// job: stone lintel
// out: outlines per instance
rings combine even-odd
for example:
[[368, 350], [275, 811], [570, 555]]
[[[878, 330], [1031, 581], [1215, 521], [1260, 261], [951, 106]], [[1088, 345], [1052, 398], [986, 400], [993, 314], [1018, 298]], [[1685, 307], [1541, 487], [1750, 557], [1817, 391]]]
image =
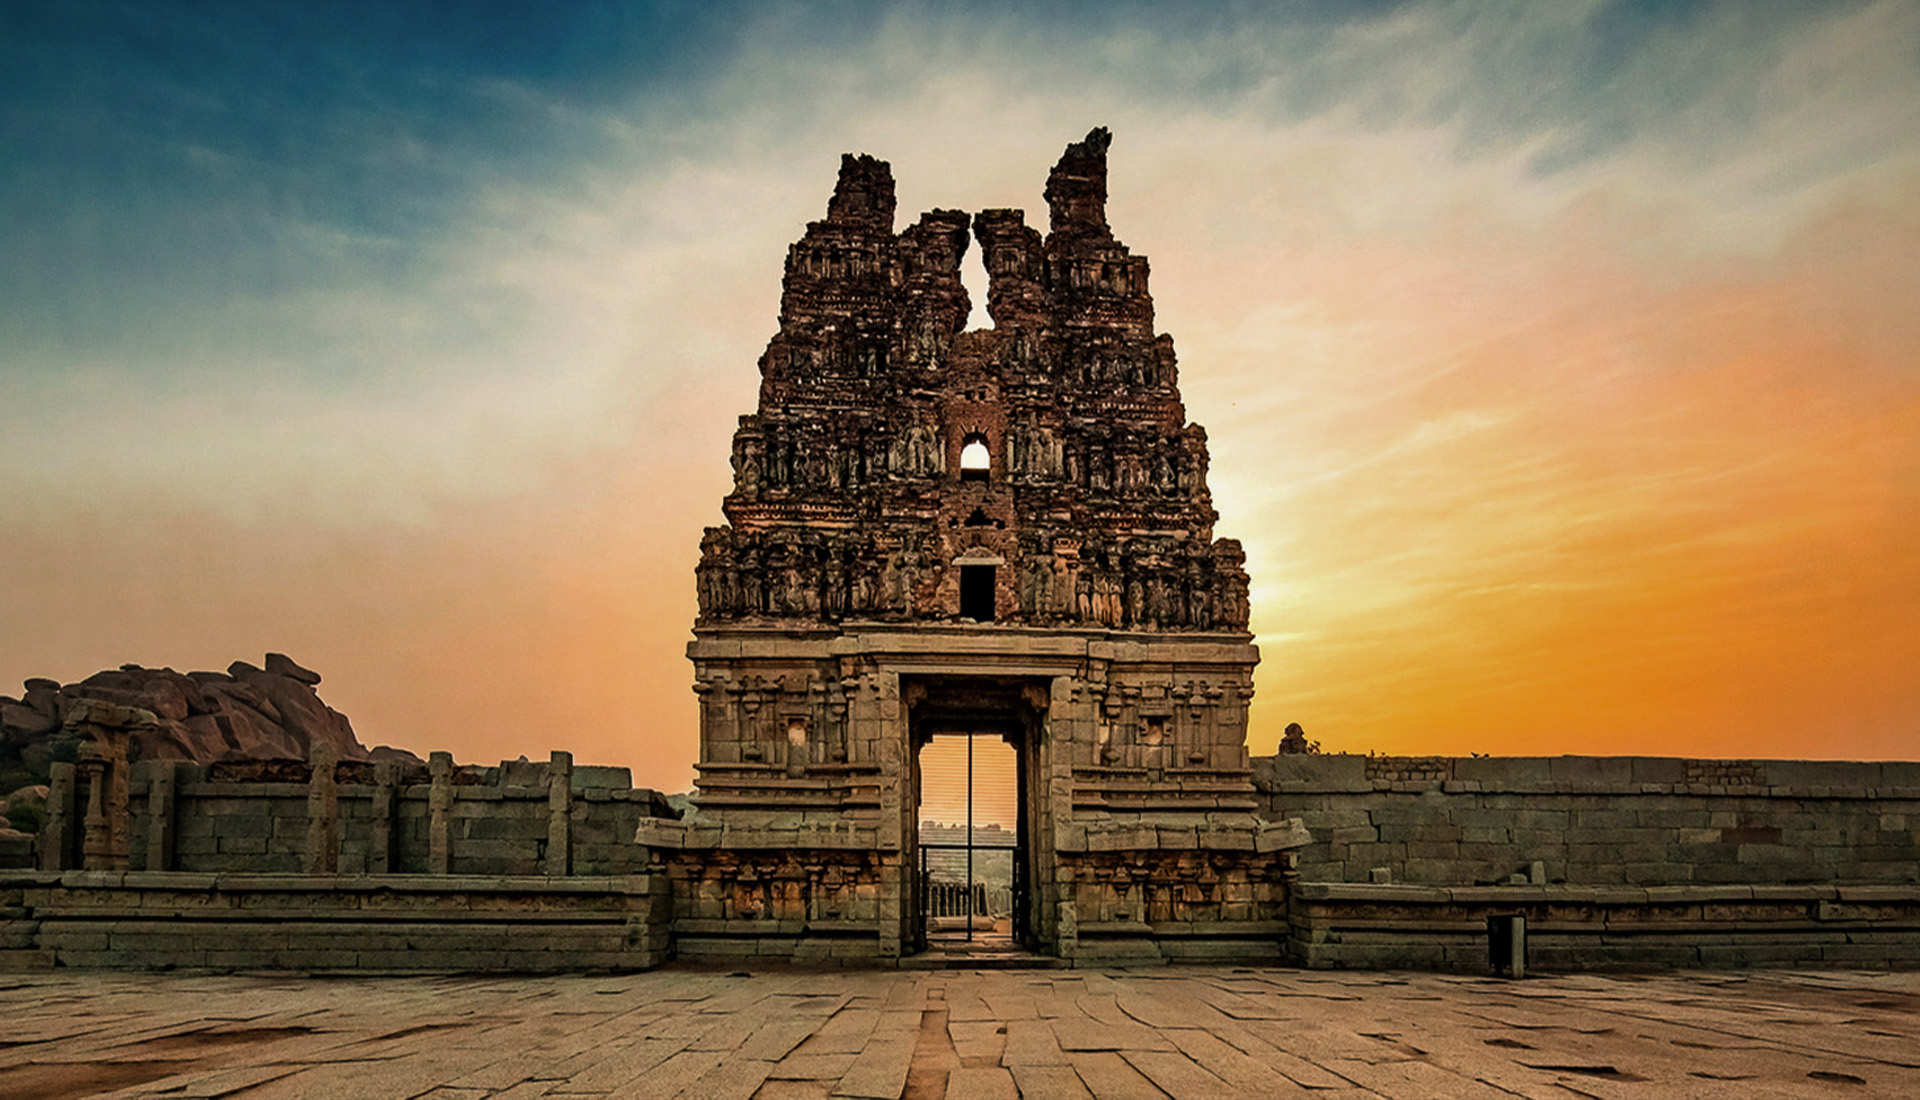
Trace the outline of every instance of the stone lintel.
[[[845, 657], [896, 658], [909, 665], [927, 657], [960, 662], [979, 657], [1000, 657], [1033, 667], [1037, 675], [1071, 674], [1086, 660], [1128, 664], [1252, 666], [1259, 661], [1259, 651], [1247, 634], [1138, 633], [1122, 636], [1116, 632], [1007, 626], [957, 626], [926, 624], [902, 627], [879, 624], [847, 623], [843, 632], [740, 627], [698, 629], [686, 652], [693, 662], [764, 659], [791, 662]], [[1008, 671], [995, 665], [982, 674], [1007, 675]]]

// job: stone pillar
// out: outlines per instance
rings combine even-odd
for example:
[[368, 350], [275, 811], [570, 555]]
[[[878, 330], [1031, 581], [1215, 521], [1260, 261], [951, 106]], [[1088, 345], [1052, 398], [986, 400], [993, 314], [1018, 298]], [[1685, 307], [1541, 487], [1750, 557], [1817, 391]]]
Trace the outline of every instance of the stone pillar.
[[88, 806], [84, 823], [83, 846], [83, 864], [86, 870], [127, 870], [129, 862], [129, 848], [127, 832], [128, 802], [123, 762], [118, 766], [107, 764], [88, 769]]
[[73, 852], [76, 827], [76, 766], [68, 762], [51, 763], [50, 787], [47, 801], [48, 819], [39, 839], [39, 866], [41, 870], [54, 871], [69, 869], [73, 864]]
[[644, 880], [645, 913], [641, 921], [629, 921], [629, 939], [633, 952], [633, 963], [647, 967], [655, 966], [666, 960], [670, 952], [673, 912], [672, 884], [665, 867], [651, 866]]
[[823, 731], [816, 739], [822, 746], [821, 759], [843, 763], [849, 761], [848, 726], [850, 705], [848, 697], [848, 680], [831, 680], [824, 713]]
[[81, 739], [81, 759], [75, 774], [87, 784], [88, 800], [82, 845], [83, 865], [88, 870], [127, 870], [130, 860], [129, 784], [127, 750], [130, 730], [155, 723], [154, 715], [146, 711], [82, 698], [69, 707], [66, 723]]
[[573, 758], [569, 752], [555, 751], [551, 753], [547, 774], [549, 801], [548, 805], [547, 838], [543, 861], [543, 872], [550, 877], [563, 877], [571, 874], [571, 854], [570, 823], [572, 804], [572, 784]]
[[1087, 683], [1072, 676], [1053, 677], [1032, 781], [1044, 789], [1044, 808], [1037, 818], [1032, 840], [1038, 850], [1034, 889], [1040, 893], [1040, 911], [1043, 921], [1053, 927], [1040, 929], [1044, 942], [1049, 937], [1056, 956], [1072, 959], [1078, 954], [1078, 892], [1073, 865], [1059, 856], [1060, 833], [1070, 831], [1075, 822], [1073, 766], [1077, 756], [1090, 751], [1100, 721], [1099, 704]]
[[889, 671], [879, 674], [879, 695], [874, 724], [870, 734], [874, 739], [873, 758], [881, 777], [880, 802], [879, 847], [883, 850], [899, 850], [914, 807], [906, 795], [910, 756], [908, 717], [901, 695], [900, 677], [897, 673]]
[[368, 873], [385, 874], [395, 870], [394, 849], [394, 824], [396, 803], [397, 766], [389, 761], [375, 765], [375, 783], [371, 801], [369, 834], [365, 869]]
[[880, 775], [879, 867], [878, 926], [878, 955], [883, 958], [898, 958], [903, 952], [903, 942], [912, 936], [907, 926], [914, 912], [905, 894], [915, 880], [904, 864], [911, 853], [903, 841], [913, 833], [909, 819], [914, 810], [906, 793], [910, 772], [908, 715], [902, 701], [899, 674], [887, 671], [880, 673], [875, 753]]
[[326, 743], [316, 743], [311, 747], [308, 813], [304, 871], [312, 875], [336, 874], [338, 870], [338, 818], [339, 808], [334, 753]]
[[151, 761], [147, 763], [148, 773], [147, 800], [147, 832], [144, 869], [151, 871], [169, 871], [174, 869], [176, 767], [173, 761]]
[[428, 833], [429, 837], [429, 872], [435, 874], [448, 874], [451, 870], [451, 812], [453, 803], [452, 758], [449, 752], [433, 752], [429, 761], [430, 780]]

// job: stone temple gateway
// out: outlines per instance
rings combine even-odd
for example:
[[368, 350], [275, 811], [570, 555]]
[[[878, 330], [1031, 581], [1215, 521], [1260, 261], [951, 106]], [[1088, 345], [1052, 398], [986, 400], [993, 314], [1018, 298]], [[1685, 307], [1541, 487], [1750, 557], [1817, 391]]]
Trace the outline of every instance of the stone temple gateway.
[[[943, 831], [922, 834], [921, 794], [952, 734], [1014, 760], [1009, 933], [1028, 951], [1073, 965], [1198, 960], [1286, 961], [1310, 967], [1571, 970], [1608, 966], [1920, 966], [1920, 763], [1599, 757], [1466, 758], [1315, 754], [1292, 732], [1277, 755], [1249, 760], [1244, 738], [1255, 663], [1240, 547], [1213, 534], [1205, 434], [1184, 417], [1171, 339], [1154, 333], [1147, 262], [1117, 241], [1104, 220], [1106, 131], [1068, 147], [1047, 181], [1044, 236], [1014, 210], [934, 211], [895, 234], [893, 181], [884, 162], [846, 157], [826, 213], [788, 253], [779, 328], [762, 358], [759, 406], [739, 422], [724, 524], [703, 536], [691, 657], [700, 704], [698, 793], [688, 814], [617, 767], [578, 765], [564, 752], [497, 765], [343, 758], [313, 738], [304, 759], [181, 760], [134, 750], [203, 718], [184, 695], [29, 681], [24, 699], [0, 698], [0, 731], [58, 729], [75, 758], [53, 761], [38, 833], [0, 833], [0, 971], [77, 968], [543, 972], [651, 967], [671, 958], [906, 964], [931, 957], [929, 927], [951, 895], [930, 890]], [[268, 696], [258, 669], [238, 662], [206, 690], [265, 714], [323, 707], [311, 688]], [[976, 241], [986, 261], [991, 330], [971, 331], [959, 263]]]
[[[1116, 239], [1105, 218], [1108, 131], [1099, 128], [1066, 149], [1045, 184], [1050, 223], [1044, 236], [1018, 210], [932, 211], [898, 234], [889, 165], [867, 156], [845, 156], [828, 210], [787, 253], [779, 329], [762, 357], [758, 410], [739, 420], [723, 526], [707, 529], [697, 573], [700, 613], [690, 650], [701, 707], [698, 819], [652, 823], [642, 842], [669, 847], [679, 953], [790, 950], [797, 955], [894, 957], [926, 946], [916, 838], [919, 748], [937, 733], [1000, 735], [1016, 750], [1018, 797], [1012, 931], [1028, 948], [1068, 957], [1200, 956], [1278, 952], [1289, 847], [1305, 842], [1297, 826], [1261, 817], [1244, 740], [1257, 651], [1248, 632], [1248, 580], [1239, 543], [1214, 537], [1205, 430], [1185, 420], [1172, 339], [1155, 331], [1147, 261]], [[989, 275], [990, 330], [965, 331], [971, 305], [959, 266], [977, 240]]]

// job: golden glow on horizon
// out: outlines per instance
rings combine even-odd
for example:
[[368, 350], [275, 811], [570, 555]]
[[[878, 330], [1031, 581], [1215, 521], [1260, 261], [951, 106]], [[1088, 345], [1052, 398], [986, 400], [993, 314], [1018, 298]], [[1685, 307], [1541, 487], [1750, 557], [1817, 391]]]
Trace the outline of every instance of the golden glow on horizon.
[[[1017, 828], [1017, 755], [1013, 747], [997, 735], [936, 735], [918, 751], [921, 776], [917, 821], [964, 825], [969, 821], [968, 793], [971, 774], [971, 821], [976, 828], [997, 824], [1009, 831]], [[969, 741], [972, 759], [969, 771]]]
[[[1702, 283], [1666, 293], [1603, 278], [1488, 297], [1481, 306], [1530, 323], [1503, 326], [1488, 315], [1486, 333], [1424, 383], [1380, 404], [1379, 426], [1400, 429], [1365, 452], [1286, 461], [1299, 476], [1254, 529], [1285, 532], [1263, 557], [1280, 575], [1256, 574], [1255, 628], [1268, 637], [1252, 745], [1268, 751], [1289, 719], [1336, 749], [1385, 752], [1666, 753], [1735, 756], [1911, 756], [1920, 746], [1912, 725], [1920, 692], [1920, 568], [1907, 550], [1920, 534], [1920, 483], [1913, 479], [1920, 397], [1894, 377], [1877, 377], [1851, 331], [1833, 324], [1833, 304], [1860, 309], [1860, 295], [1898, 296], [1894, 287], [1824, 285], [1802, 277]], [[1469, 295], [1398, 302], [1401, 323], [1430, 332], [1476, 319]], [[1315, 711], [1342, 713], [1342, 724], [1315, 723]], [[1553, 308], [1579, 294], [1580, 312]]]

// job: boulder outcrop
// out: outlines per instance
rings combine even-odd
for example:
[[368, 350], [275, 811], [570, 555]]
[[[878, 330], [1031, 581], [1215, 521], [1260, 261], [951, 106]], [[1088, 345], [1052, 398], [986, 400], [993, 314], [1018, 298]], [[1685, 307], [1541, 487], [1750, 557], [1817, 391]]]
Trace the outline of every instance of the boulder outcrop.
[[44, 678], [27, 679], [21, 698], [0, 697], [0, 766], [35, 777], [45, 776], [49, 764], [61, 755], [67, 717], [80, 700], [94, 700], [151, 712], [155, 722], [136, 731], [129, 755], [136, 759], [184, 759], [202, 762], [248, 759], [307, 758], [315, 744], [327, 744], [337, 760], [393, 760], [420, 762], [412, 753], [383, 746], [370, 750], [358, 740], [347, 717], [327, 706], [315, 691], [322, 677], [280, 653], [268, 653], [262, 667], [236, 660], [223, 672], [153, 669], [131, 664], [94, 674], [71, 685]]

